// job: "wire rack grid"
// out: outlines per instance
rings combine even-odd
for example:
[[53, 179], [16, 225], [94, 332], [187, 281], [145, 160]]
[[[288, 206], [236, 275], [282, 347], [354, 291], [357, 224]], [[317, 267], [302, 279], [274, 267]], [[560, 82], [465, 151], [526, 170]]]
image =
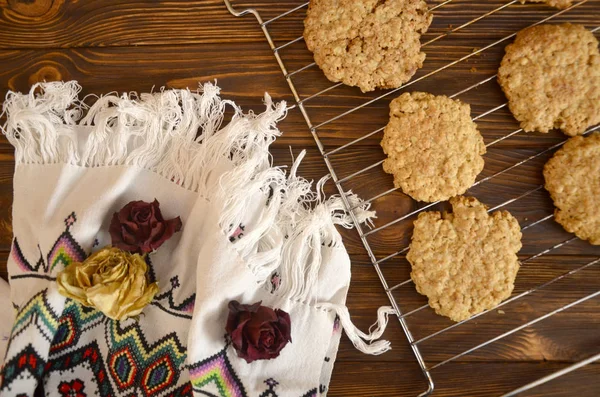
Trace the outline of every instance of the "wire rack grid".
[[[318, 133], [323, 128], [406, 88], [502, 44], [507, 44], [517, 33], [510, 34], [430, 71], [406, 83], [402, 87], [386, 91], [372, 98], [368, 98], [356, 106], [328, 118], [318, 123], [313, 123], [306, 104], [341, 86], [341, 83], [332, 84], [309, 95], [301, 96], [294, 79], [304, 72], [317, 66], [314, 62], [299, 67], [289, 72], [282, 58], [283, 50], [303, 41], [301, 36], [276, 46], [269, 28], [273, 23], [305, 10], [309, 3], [305, 2], [265, 21], [255, 8], [236, 9], [229, 0], [224, 0], [227, 9], [235, 16], [253, 15], [261, 28], [296, 102], [292, 107], [298, 107], [314, 139], [327, 167], [328, 171], [356, 225], [357, 232], [396, 314], [418, 364], [427, 383], [427, 389], [418, 396], [429, 396], [434, 390], [432, 371], [450, 362], [473, 352], [557, 314], [600, 295], [600, 289], [512, 328], [491, 339], [482, 342], [431, 366], [427, 365], [421, 349], [423, 343], [497, 309], [550, 286], [593, 266], [600, 264], [599, 257], [519, 293], [515, 294], [494, 308], [483, 312], [463, 321], [446, 326], [419, 338], [414, 337], [406, 319], [427, 308], [427, 303], [404, 313], [394, 294], [395, 290], [412, 282], [410, 278], [390, 286], [380, 265], [408, 251], [408, 246], [383, 257], [378, 257], [369, 242], [368, 237], [400, 223], [439, 203], [429, 203], [369, 230], [364, 230], [358, 222], [342, 185], [359, 176], [382, 165], [382, 159], [340, 178], [331, 160], [332, 156], [382, 132], [383, 126], [332, 149], [327, 149]], [[504, 397], [514, 396], [576, 370], [600, 359], [600, 354], [596, 354], [505, 394]], [[511, 0], [485, 12], [458, 26], [450, 26], [448, 30], [421, 44], [425, 47], [514, 5], [520, 0]], [[531, 155], [475, 182], [474, 186], [478, 186], [550, 153], [565, 143], [565, 139], [537, 153]], [[521, 261], [524, 265], [579, 239], [573, 237], [557, 243]], [[514, 203], [543, 189], [541, 184], [488, 209], [489, 213]], [[589, 1], [582, 0], [565, 9], [560, 10], [531, 24], [531, 26], [548, 22]], [[451, 99], [464, 94], [496, 79], [494, 74], [451, 95]], [[485, 145], [489, 148], [522, 132], [520, 128], [495, 138]], [[485, 118], [505, 108], [509, 105], [505, 102], [475, 116], [474, 121]], [[554, 218], [551, 214], [522, 226], [523, 232]], [[399, 188], [390, 188], [365, 200], [371, 203], [395, 192]], [[439, 10], [456, 0], [441, 0], [431, 7], [430, 11]], [[593, 26], [589, 29], [595, 34], [600, 33], [600, 26]], [[586, 130], [586, 135], [599, 129], [599, 125]]]

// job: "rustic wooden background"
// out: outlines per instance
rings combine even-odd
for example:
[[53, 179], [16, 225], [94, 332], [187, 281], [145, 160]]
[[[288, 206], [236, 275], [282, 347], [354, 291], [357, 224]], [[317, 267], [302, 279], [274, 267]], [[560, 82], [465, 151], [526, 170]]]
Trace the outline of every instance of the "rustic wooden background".
[[[221, 0], [171, 1], [0, 0], [0, 94], [9, 90], [27, 90], [33, 82], [76, 79], [84, 86], [84, 94], [117, 91], [148, 91], [154, 86], [195, 88], [199, 82], [217, 79], [224, 95], [248, 109], [261, 110], [261, 95], [266, 90], [276, 99], [292, 100], [290, 91], [253, 16], [236, 18], [229, 14]], [[594, 298], [433, 370], [437, 396], [495, 396], [600, 352], [600, 299]], [[480, 49], [558, 11], [541, 5], [523, 5], [513, 4], [424, 47], [428, 58], [416, 77], [432, 72], [470, 53], [471, 57], [406, 88], [450, 95], [495, 74], [508, 40], [474, 55]], [[420, 344], [429, 367], [493, 337], [600, 289], [600, 269], [593, 265], [550, 286]], [[378, 357], [364, 356], [354, 350], [346, 338], [342, 342], [329, 396], [413, 396], [425, 390], [426, 386], [397, 320], [392, 321], [385, 336], [393, 342], [393, 351]], [[377, 307], [389, 302], [354, 230], [343, 234], [353, 262], [353, 279], [348, 300], [355, 322], [364, 329], [374, 320]], [[522, 265], [514, 293], [520, 293], [600, 257], [600, 248], [578, 240]], [[472, 188], [469, 192], [492, 207], [539, 187], [542, 182], [541, 170], [549, 152]], [[309, 149], [300, 173], [315, 180], [328, 173], [298, 109], [293, 109], [280, 128], [285, 132], [272, 149], [276, 163], [290, 164], [290, 150]], [[489, 148], [481, 180], [561, 142], [565, 137], [557, 132], [544, 135], [519, 133]], [[388, 105], [394, 94], [317, 130], [328, 151], [385, 125]], [[434, 21], [423, 43], [507, 4], [508, 0], [454, 0], [434, 11]], [[6, 278], [6, 263], [11, 241], [12, 176], [14, 164], [12, 147], [2, 138], [0, 145], [0, 264], [2, 278]], [[600, 396], [600, 364], [593, 364], [530, 392], [527, 396]], [[340, 87], [306, 103], [315, 125], [383, 93], [361, 94], [357, 88]], [[377, 134], [331, 156], [340, 179], [384, 158], [378, 145], [382, 134]], [[525, 231], [521, 256], [523, 260], [572, 237], [551, 219]], [[368, 236], [378, 259], [404, 248], [409, 242], [412, 217]], [[546, 190], [540, 189], [506, 206], [525, 226], [552, 213], [552, 205]], [[418, 208], [418, 204], [397, 191], [373, 201], [378, 213], [376, 228]], [[474, 117], [506, 102], [496, 82], [492, 80], [458, 97], [471, 104]], [[376, 167], [343, 183], [367, 199], [392, 188], [392, 178]], [[477, 120], [487, 144], [519, 128], [505, 107]], [[577, 1], [574, 8], [549, 21], [581, 23], [591, 29], [600, 26], [600, 0]], [[423, 337], [452, 324], [425, 308], [406, 319], [416, 339]], [[304, 8], [269, 26], [278, 46], [301, 36]], [[293, 77], [303, 99], [331, 85], [315, 66]], [[303, 3], [299, 0], [234, 1], [235, 7], [255, 6], [267, 20]], [[289, 71], [297, 70], [313, 61], [302, 40], [280, 51]], [[402, 255], [382, 263], [383, 273], [391, 286], [409, 278], [409, 266]], [[409, 283], [393, 291], [404, 313], [427, 303]], [[442, 1], [429, 0], [431, 7]]]

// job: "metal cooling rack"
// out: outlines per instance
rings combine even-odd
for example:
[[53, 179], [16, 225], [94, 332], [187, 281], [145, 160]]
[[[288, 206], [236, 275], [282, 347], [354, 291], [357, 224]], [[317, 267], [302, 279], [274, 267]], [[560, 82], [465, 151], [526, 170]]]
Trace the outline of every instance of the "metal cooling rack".
[[[230, 13], [237, 17], [253, 14], [261, 28], [296, 102], [292, 107], [298, 107], [313, 137], [329, 171], [330, 175], [355, 223], [357, 231], [391, 304], [396, 311], [398, 319], [428, 385], [428, 389], [418, 396], [429, 396], [434, 390], [432, 371], [450, 362], [500, 340], [554, 315], [600, 295], [600, 290], [580, 298], [464, 351], [434, 365], [427, 366], [420, 348], [420, 344], [487, 313], [533, 293], [585, 269], [600, 264], [600, 257], [594, 260], [571, 270], [542, 284], [512, 296], [495, 307], [465, 320], [440, 329], [424, 337], [415, 339], [405, 319], [429, 306], [426, 304], [404, 313], [392, 292], [402, 286], [412, 283], [411, 279], [390, 286], [380, 267], [381, 264], [408, 251], [408, 246], [390, 255], [380, 258], [376, 256], [367, 239], [371, 235], [410, 218], [440, 202], [430, 203], [375, 228], [365, 231], [357, 221], [354, 210], [350, 205], [342, 185], [355, 177], [381, 165], [383, 160], [377, 162], [342, 178], [338, 178], [330, 157], [365, 139], [382, 132], [385, 126], [379, 128], [332, 150], [327, 151], [319, 135], [319, 129], [352, 113], [464, 61], [500, 44], [508, 44], [509, 40], [516, 36], [516, 32], [491, 43], [430, 72], [408, 82], [399, 88], [385, 91], [380, 95], [365, 101], [359, 105], [317, 124], [313, 123], [305, 104], [318, 97], [341, 86], [342, 83], [333, 84], [317, 93], [301, 97], [298, 90], [299, 85], [294, 83], [294, 77], [317, 65], [313, 62], [290, 72], [286, 67], [281, 54], [285, 48], [304, 40], [302, 36], [276, 46], [269, 29], [271, 24], [295, 13], [304, 12], [309, 3], [305, 2], [283, 13], [265, 21], [255, 8], [247, 8], [239, 11], [235, 9], [229, 0], [223, 0]], [[600, 361], [600, 354], [596, 354], [512, 391], [502, 397], [512, 397], [578, 369], [595, 361]], [[430, 44], [520, 2], [512, 0], [461, 25], [454, 27], [450, 26], [450, 30], [422, 43], [422, 47], [426, 47]], [[535, 154], [491, 175], [477, 181], [473, 186], [479, 185], [556, 149], [566, 142], [566, 139], [540, 152]], [[556, 250], [579, 239], [573, 237], [546, 249], [520, 262], [524, 264]], [[543, 189], [543, 184], [491, 208], [489, 213]], [[589, 1], [581, 0], [572, 5], [530, 25], [532, 26], [547, 22]], [[497, 75], [492, 75], [450, 96], [454, 98], [496, 79]], [[474, 117], [475, 121], [506, 107], [508, 103], [503, 103]], [[485, 147], [490, 147], [523, 131], [518, 129], [488, 143]], [[521, 227], [523, 232], [530, 228], [552, 219], [552, 214]], [[392, 188], [365, 200], [370, 203], [399, 189]], [[430, 11], [435, 11], [455, 0], [444, 0], [430, 7]], [[589, 129], [585, 135], [600, 129], [599, 125]], [[590, 29], [594, 33], [600, 32], [600, 26]]]

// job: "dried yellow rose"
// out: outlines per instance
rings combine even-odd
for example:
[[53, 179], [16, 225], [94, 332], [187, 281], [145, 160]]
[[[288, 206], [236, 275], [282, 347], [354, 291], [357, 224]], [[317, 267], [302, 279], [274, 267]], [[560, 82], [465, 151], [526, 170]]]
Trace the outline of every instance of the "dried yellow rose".
[[147, 274], [147, 263], [140, 254], [132, 254], [113, 247], [106, 247], [92, 255], [82, 262], [73, 262], [57, 275], [58, 290], [61, 294], [78, 302], [85, 306], [96, 308], [112, 319], [121, 320], [139, 315], [145, 306], [150, 303], [158, 291], [158, 283], [148, 283]]

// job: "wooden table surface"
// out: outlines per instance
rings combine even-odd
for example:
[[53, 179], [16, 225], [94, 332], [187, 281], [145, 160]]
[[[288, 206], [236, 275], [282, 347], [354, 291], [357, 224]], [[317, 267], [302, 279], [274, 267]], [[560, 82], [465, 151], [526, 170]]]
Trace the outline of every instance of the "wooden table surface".
[[[262, 93], [266, 90], [276, 99], [294, 100], [254, 17], [236, 18], [229, 14], [221, 0], [175, 1], [0, 0], [0, 95], [9, 90], [27, 90], [33, 82], [77, 79], [83, 86], [83, 94], [117, 91], [148, 91], [154, 87], [197, 87], [198, 82], [218, 80], [223, 96], [234, 100], [245, 108], [260, 110]], [[426, 45], [427, 60], [413, 80], [427, 75], [404, 89], [451, 95], [491, 77], [489, 81], [457, 97], [471, 104], [474, 118], [506, 103], [494, 77], [510, 34], [550, 16], [550, 22], [578, 22], [591, 29], [600, 26], [600, 0], [578, 1], [573, 9], [556, 16], [556, 10], [540, 5], [508, 4], [508, 0], [452, 0], [434, 11], [434, 23], [422, 40]], [[595, 297], [431, 370], [436, 387], [435, 396], [496, 396], [600, 352], [600, 298]], [[522, 197], [504, 206], [516, 216], [523, 227], [552, 215], [552, 203], [542, 185], [541, 167], [565, 137], [559, 133], [539, 134], [516, 133], [503, 141], [495, 141], [519, 128], [505, 106], [476, 120], [489, 147], [485, 167], [478, 180], [491, 177], [468, 191], [491, 207]], [[594, 264], [489, 313], [418, 344], [429, 368], [517, 327], [600, 290], [600, 269]], [[415, 396], [427, 388], [398, 321], [394, 318], [385, 334], [393, 343], [393, 351], [378, 357], [361, 355], [344, 336], [328, 396]], [[524, 231], [522, 256], [523, 264], [516, 280], [515, 296], [600, 257], [600, 249], [578, 239], [531, 260], [531, 256], [573, 238], [550, 218]], [[344, 240], [352, 259], [353, 278], [348, 301], [354, 321], [365, 330], [374, 320], [377, 307], [389, 302], [355, 230], [344, 233]], [[389, 101], [397, 96], [397, 92], [317, 129], [327, 152], [385, 126]], [[276, 164], [290, 164], [290, 145], [296, 154], [305, 147], [309, 152], [299, 172], [308, 179], [318, 179], [328, 171], [297, 107], [280, 126], [284, 133], [272, 149]], [[12, 147], [2, 138], [0, 145], [0, 255], [2, 275], [6, 279], [6, 263], [11, 241], [12, 176], [14, 164]], [[389, 91], [361, 94], [357, 88], [338, 87], [305, 103], [315, 126]], [[600, 396], [600, 364], [593, 364], [522, 395], [535, 396]], [[339, 179], [382, 160], [379, 132], [330, 156]], [[407, 246], [413, 216], [370, 234], [368, 240], [379, 260]], [[376, 228], [423, 207], [396, 190], [373, 201], [378, 214]], [[342, 184], [368, 200], [392, 188], [392, 178], [376, 166]], [[416, 340], [453, 324], [426, 308], [405, 318]], [[301, 36], [305, 8], [268, 25], [278, 46]], [[315, 66], [293, 76], [303, 99], [332, 85]], [[266, 20], [302, 4], [302, 0], [234, 1], [235, 7], [255, 6]], [[310, 64], [312, 57], [301, 40], [279, 51], [289, 72]], [[401, 254], [381, 263], [383, 275], [391, 286], [409, 278], [409, 265]], [[426, 303], [409, 282], [393, 292], [404, 314]], [[488, 16], [467, 26], [461, 26], [489, 12]], [[429, 0], [430, 6], [440, 5], [441, 0]]]

